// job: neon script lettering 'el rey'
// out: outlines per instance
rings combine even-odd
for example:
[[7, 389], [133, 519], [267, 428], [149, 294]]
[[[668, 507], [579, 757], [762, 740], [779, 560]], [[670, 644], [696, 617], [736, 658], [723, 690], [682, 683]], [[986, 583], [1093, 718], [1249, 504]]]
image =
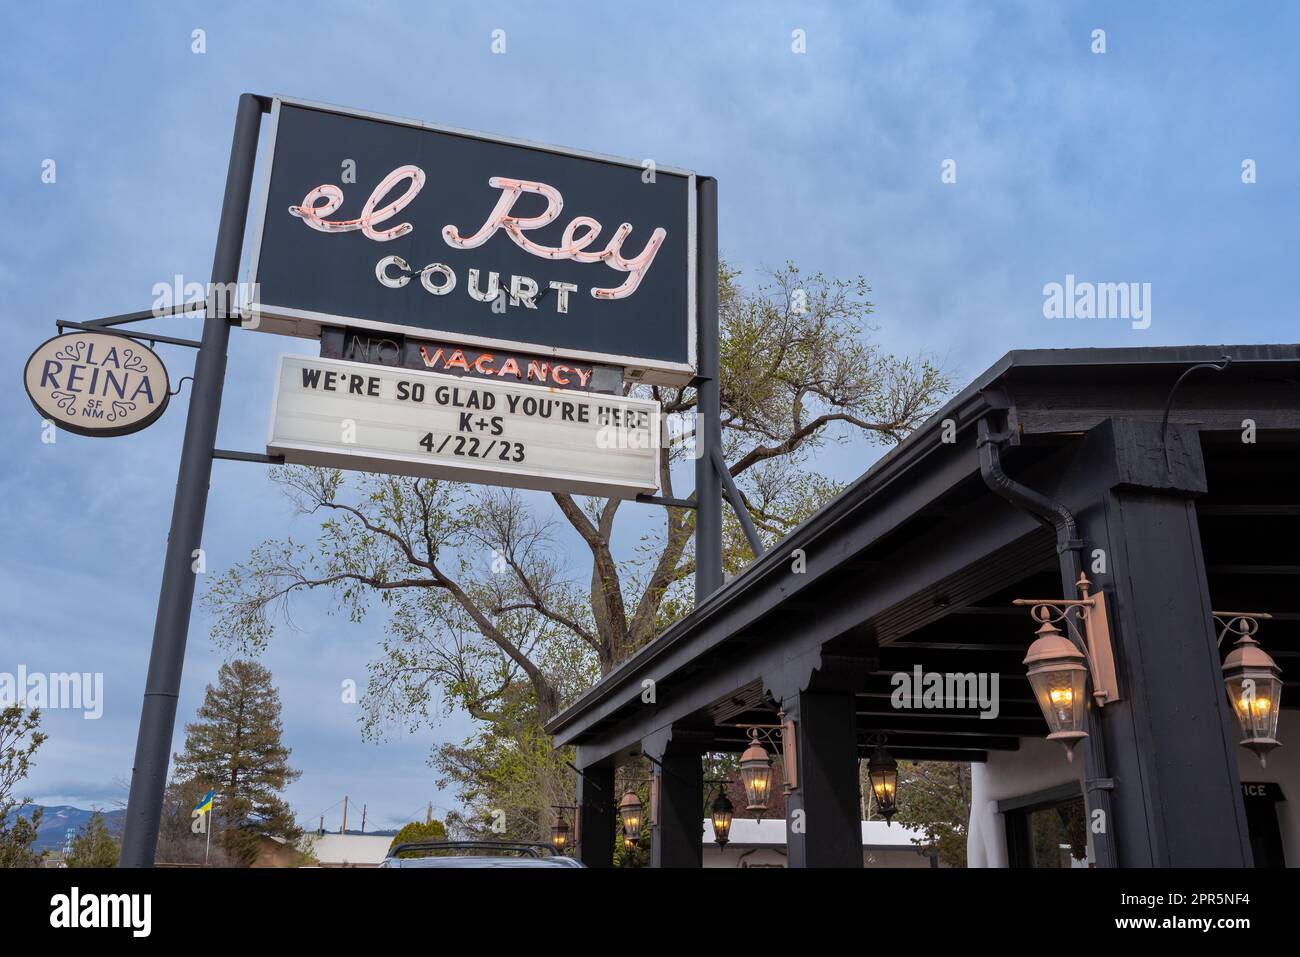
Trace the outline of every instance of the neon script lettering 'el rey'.
[[[310, 228], [323, 232], [346, 232], [359, 230], [368, 238], [375, 241], [387, 241], [401, 237], [412, 231], [414, 227], [409, 223], [403, 223], [386, 230], [375, 230], [375, 225], [391, 218], [407, 206], [419, 192], [425, 181], [425, 173], [417, 166], [407, 165], [395, 169], [378, 184], [365, 203], [359, 218], [351, 220], [328, 221], [323, 218], [334, 213], [343, 202], [343, 191], [333, 184], [323, 184], [310, 191], [299, 206], [289, 206], [289, 214], [301, 218]], [[409, 179], [406, 191], [391, 203], [376, 211], [375, 206], [395, 186], [404, 179]], [[320, 199], [325, 199], [324, 204], [316, 205]]]
[[[629, 277], [621, 286], [612, 289], [592, 288], [593, 297], [608, 299], [625, 298], [635, 291], [667, 235], [663, 228], [656, 228], [641, 253], [630, 260], [621, 255], [622, 246], [633, 227], [623, 222], [602, 252], [585, 252], [601, 231], [601, 224], [590, 216], [577, 216], [566, 226], [559, 247], [550, 247], [534, 242], [524, 235], [525, 231], [542, 227], [553, 221], [563, 209], [563, 200], [559, 191], [547, 184], [492, 176], [488, 185], [503, 191], [496, 206], [482, 227], [471, 236], [461, 237], [455, 226], [449, 225], [443, 228], [443, 237], [448, 244], [457, 248], [474, 248], [484, 244], [498, 229], [503, 229], [516, 245], [534, 255], [553, 260], [572, 259], [579, 262], [604, 262], [616, 270], [629, 273]], [[510, 214], [514, 204], [523, 192], [538, 194], [546, 199], [547, 207], [541, 214], [531, 217], [518, 217]]]
[[[552, 260], [571, 259], [582, 263], [605, 262], [610, 268], [630, 274], [621, 286], [591, 289], [592, 297], [612, 300], [628, 297], [637, 289], [668, 233], [664, 228], [655, 228], [641, 253], [629, 259], [622, 255], [622, 247], [633, 226], [623, 222], [602, 251], [588, 252], [603, 226], [591, 216], [577, 216], [566, 226], [559, 246], [553, 247], [534, 242], [525, 235], [527, 231], [544, 227], [556, 219], [564, 207], [561, 192], [544, 183], [492, 176], [489, 185], [502, 191], [495, 207], [479, 231], [463, 238], [454, 224], [443, 227], [443, 239], [454, 248], [469, 249], [481, 246], [500, 229], [518, 246], [533, 255]], [[375, 228], [401, 212], [416, 196], [426, 181], [424, 172], [410, 164], [393, 170], [372, 192], [357, 219], [332, 221], [324, 219], [338, 210], [344, 198], [341, 188], [327, 183], [310, 191], [299, 206], [289, 206], [289, 212], [313, 229], [323, 232], [344, 232], [360, 230], [368, 239], [381, 242], [404, 236], [415, 228], [407, 222], [382, 230]], [[512, 215], [513, 206], [523, 193], [534, 193], [547, 199], [546, 209], [537, 216], [525, 217]], [[383, 208], [375, 207], [402, 180], [408, 180], [405, 192]]]

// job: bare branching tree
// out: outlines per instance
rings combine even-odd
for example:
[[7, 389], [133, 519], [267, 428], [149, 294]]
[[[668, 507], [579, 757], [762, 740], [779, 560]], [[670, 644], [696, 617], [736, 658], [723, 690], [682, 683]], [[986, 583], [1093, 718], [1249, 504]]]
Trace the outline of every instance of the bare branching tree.
[[[416, 726], [443, 708], [462, 708], [478, 720], [534, 729], [690, 609], [694, 510], [666, 506], [661, 529], [619, 560], [612, 541], [625, 501], [553, 493], [557, 514], [546, 517], [520, 493], [471, 487], [451, 482], [305, 468], [281, 468], [272, 478], [304, 514], [320, 517], [319, 537], [309, 546], [286, 537], [266, 541], [214, 582], [205, 597], [217, 640], [254, 652], [271, 638], [276, 621], [289, 621], [289, 600], [295, 592], [330, 588], [352, 619], [359, 621], [376, 600], [388, 611], [388, 636], [373, 667], [364, 707], [369, 732], [392, 720]], [[768, 284], [747, 292], [724, 264], [720, 272], [722, 440], [726, 461], [765, 540], [777, 541], [840, 490], [809, 466], [809, 457], [829, 442], [897, 443], [934, 411], [950, 385], [946, 374], [926, 359], [899, 359], [871, 344], [866, 281], [802, 275], [793, 264], [771, 274]], [[668, 414], [692, 414], [697, 398], [692, 387], [636, 386], [627, 393], [654, 397]], [[733, 518], [725, 527], [727, 569], [735, 573], [754, 556]], [[674, 468], [689, 457], [685, 446], [660, 450], [661, 495], [674, 497]], [[589, 573], [574, 570], [557, 532], [567, 526], [590, 556]], [[475, 773], [464, 763], [452, 775]]]

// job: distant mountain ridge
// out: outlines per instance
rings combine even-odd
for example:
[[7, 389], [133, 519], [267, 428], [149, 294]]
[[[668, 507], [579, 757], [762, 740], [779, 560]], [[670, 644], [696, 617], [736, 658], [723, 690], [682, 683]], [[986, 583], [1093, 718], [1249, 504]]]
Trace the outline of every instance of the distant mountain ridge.
[[[44, 810], [34, 847], [41, 850], [54, 850], [61, 849], [67, 841], [67, 831], [71, 828], [75, 832], [84, 826], [91, 818], [93, 811], [65, 805], [53, 806], [29, 805], [20, 815], [29, 820], [35, 808], [40, 807]], [[99, 809], [110, 831], [116, 836], [120, 836], [125, 817], [125, 809]]]
[[[42, 807], [44, 812], [34, 845], [38, 850], [57, 850], [63, 848], [67, 840], [67, 829], [79, 830], [88, 822], [94, 811], [66, 805], [54, 806], [30, 805], [20, 815], [29, 819], [35, 807]], [[120, 839], [125, 817], [125, 808], [99, 809], [111, 833]], [[368, 836], [394, 836], [399, 832], [396, 828], [365, 831]], [[316, 833], [315, 828], [304, 828], [306, 833]], [[361, 833], [354, 828], [349, 834]], [[336, 830], [325, 833], [338, 833]]]

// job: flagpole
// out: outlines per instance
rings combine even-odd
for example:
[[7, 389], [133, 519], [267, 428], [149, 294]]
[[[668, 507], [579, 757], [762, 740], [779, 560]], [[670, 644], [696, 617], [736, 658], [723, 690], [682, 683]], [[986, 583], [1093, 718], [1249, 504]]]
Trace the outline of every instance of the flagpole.
[[215, 795], [213, 801], [207, 813], [207, 819], [205, 855], [204, 867], [208, 867], [209, 858], [211, 834], [213, 819], [213, 811], [215, 807]]

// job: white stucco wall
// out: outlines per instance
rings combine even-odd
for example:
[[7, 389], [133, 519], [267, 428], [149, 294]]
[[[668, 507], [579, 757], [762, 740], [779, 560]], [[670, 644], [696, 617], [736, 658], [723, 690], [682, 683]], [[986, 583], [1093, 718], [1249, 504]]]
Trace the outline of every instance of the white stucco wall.
[[[754, 847], [729, 845], [721, 850], [711, 840], [704, 845], [702, 865], [706, 868], [739, 868], [756, 867], [787, 868], [788, 862], [785, 847]], [[917, 853], [914, 848], [864, 848], [863, 867], [908, 868], [930, 868], [929, 858]]]
[[[1083, 774], [1082, 755], [1077, 752], [1073, 763], [1067, 762], [1062, 746], [1039, 738], [1021, 738], [1019, 752], [990, 752], [986, 764], [972, 764], [972, 807], [968, 838], [968, 867], [1009, 867], [1004, 820], [997, 812], [997, 801], [1023, 796], [1074, 781], [1078, 782], [1082, 791]], [[1268, 756], [1267, 767], [1261, 768], [1258, 759], [1244, 748], [1237, 748], [1238, 768], [1242, 783], [1271, 782], [1278, 784], [1287, 800], [1276, 805], [1284, 852], [1289, 867], [1300, 867], [1300, 711], [1282, 710], [1278, 735], [1283, 745]], [[1089, 856], [1093, 856], [1089, 834]]]
[[972, 793], [971, 816], [968, 834], [968, 867], [1009, 867], [1003, 815], [997, 814], [997, 803], [1002, 800], [1023, 796], [1075, 781], [1082, 788], [1083, 774], [1082, 757], [1077, 748], [1074, 761], [1070, 763], [1061, 744], [1040, 738], [1021, 738], [1019, 751], [1012, 752], [989, 752], [988, 762], [972, 764]]
[[[761, 820], [736, 818], [732, 824], [731, 843], [720, 849], [714, 841], [711, 821], [707, 818], [702, 821], [703, 866], [707, 868], [787, 867], [785, 820], [778, 818]], [[891, 826], [880, 820], [861, 822], [863, 845], [863, 862], [865, 867], [931, 867], [929, 857], [919, 854], [912, 838], [921, 836], [921, 832], [897, 823]]]

